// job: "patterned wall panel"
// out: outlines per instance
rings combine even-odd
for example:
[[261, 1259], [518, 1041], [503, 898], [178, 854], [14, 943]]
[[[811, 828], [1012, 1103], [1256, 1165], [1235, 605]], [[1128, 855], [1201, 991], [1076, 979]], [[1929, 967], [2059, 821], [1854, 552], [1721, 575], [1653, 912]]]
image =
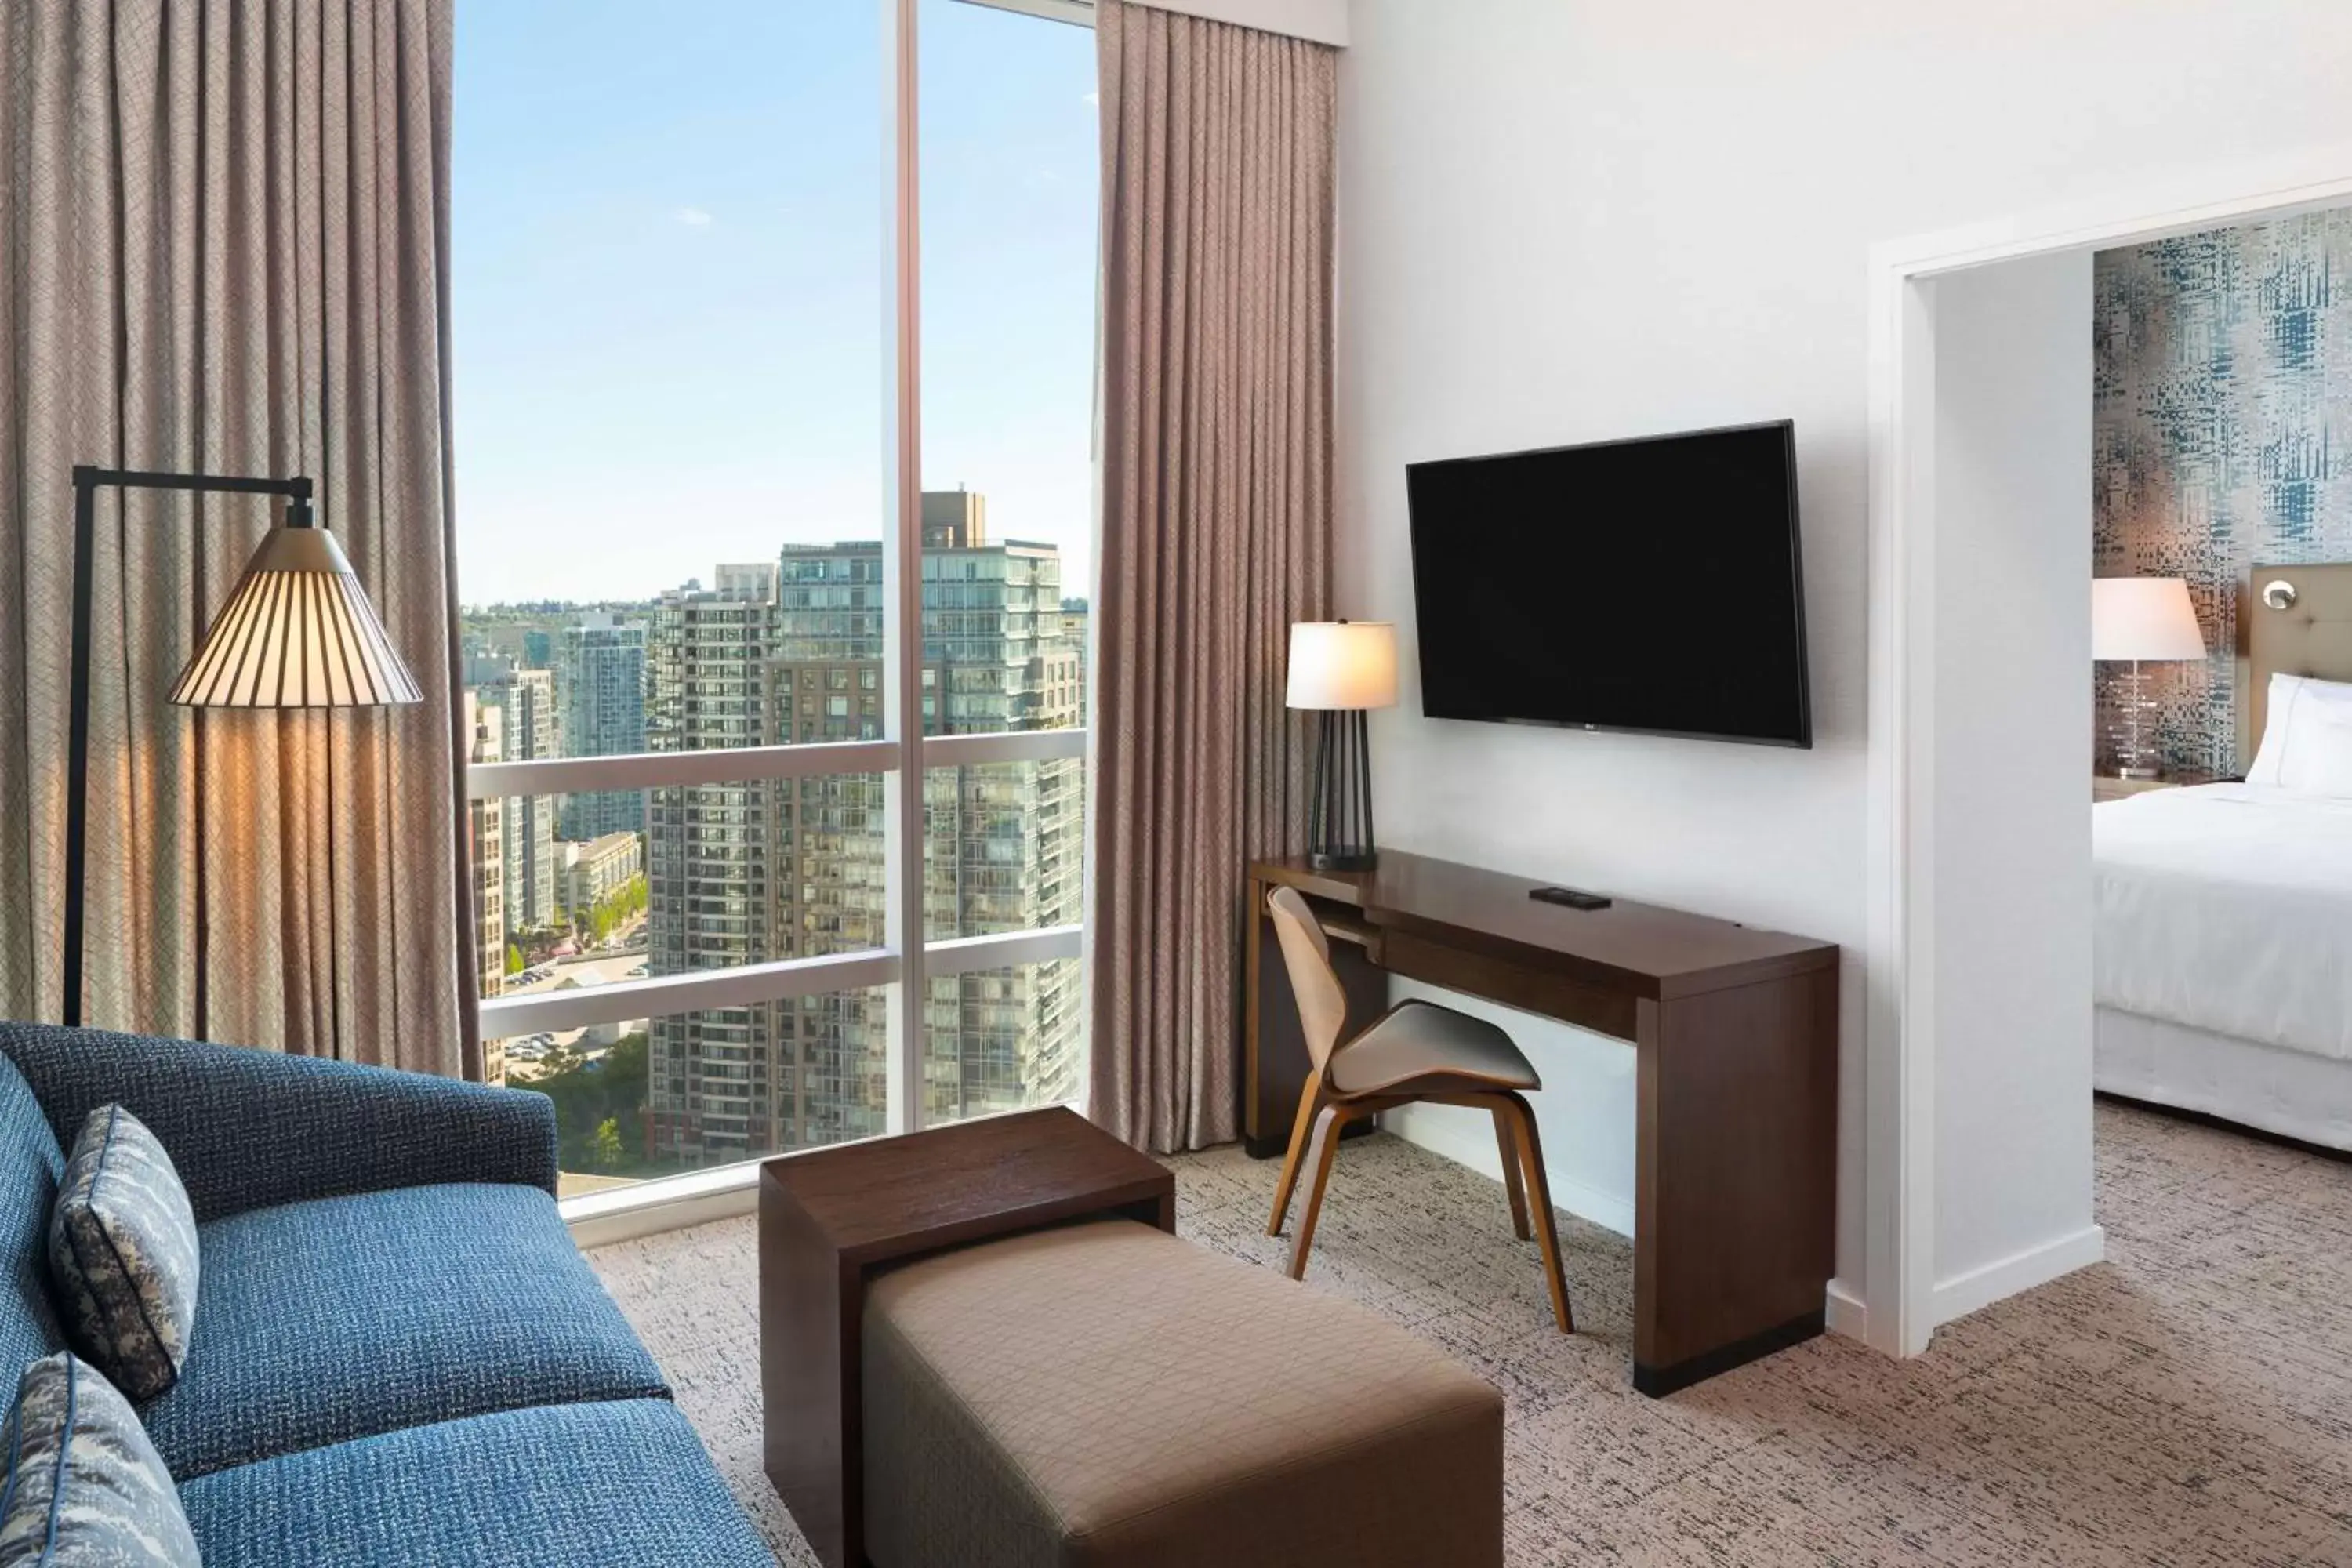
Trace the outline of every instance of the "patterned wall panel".
[[[2167, 771], [2235, 772], [2234, 653], [2240, 593], [2252, 564], [2352, 561], [2352, 209], [2196, 234], [2098, 255], [2095, 279], [2095, 572], [2100, 575], [2181, 576], [2189, 582], [2212, 655], [2205, 664], [2147, 666], [2159, 710], [2158, 734]], [[2107, 760], [2115, 713], [2113, 669], [2099, 668], [2100, 759]]]

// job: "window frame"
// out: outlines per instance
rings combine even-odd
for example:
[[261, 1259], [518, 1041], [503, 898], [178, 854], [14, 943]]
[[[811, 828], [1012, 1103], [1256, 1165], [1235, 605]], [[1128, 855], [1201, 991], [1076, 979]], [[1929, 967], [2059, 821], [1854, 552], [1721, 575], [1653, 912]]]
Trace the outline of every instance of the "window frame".
[[[877, 773], [884, 779], [885, 946], [478, 1002], [481, 1035], [494, 1038], [855, 990], [882, 990], [887, 1002], [887, 1133], [921, 1130], [926, 980], [932, 978], [1086, 956], [1084, 923], [924, 942], [925, 772], [938, 767], [1074, 759], [1093, 763], [1088, 728], [926, 736], [922, 631], [919, 0], [877, 0], [887, 101], [884, 218], [888, 280], [883, 333], [886, 384], [882, 739], [470, 763], [464, 787], [469, 800]], [[562, 1208], [582, 1245], [593, 1245], [748, 1211], [760, 1163], [772, 1154], [565, 1199]], [[1092, 0], [958, 0], [1043, 19], [1092, 26]], [[1085, 854], [1093, 849], [1089, 814]]]

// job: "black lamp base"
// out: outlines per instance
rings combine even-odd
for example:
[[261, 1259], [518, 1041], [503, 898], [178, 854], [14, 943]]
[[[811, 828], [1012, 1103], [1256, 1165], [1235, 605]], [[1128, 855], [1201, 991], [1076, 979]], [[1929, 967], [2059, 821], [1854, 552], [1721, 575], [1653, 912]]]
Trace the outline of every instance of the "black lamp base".
[[1307, 857], [1310, 868], [1318, 870], [1346, 871], [1368, 870], [1375, 868], [1378, 861], [1377, 852], [1372, 850], [1351, 849], [1330, 853], [1312, 852]]
[[1309, 819], [1307, 858], [1310, 868], [1319, 870], [1360, 871], [1372, 869], [1378, 862], [1373, 828], [1368, 739], [1368, 714], [1363, 710], [1318, 710]]

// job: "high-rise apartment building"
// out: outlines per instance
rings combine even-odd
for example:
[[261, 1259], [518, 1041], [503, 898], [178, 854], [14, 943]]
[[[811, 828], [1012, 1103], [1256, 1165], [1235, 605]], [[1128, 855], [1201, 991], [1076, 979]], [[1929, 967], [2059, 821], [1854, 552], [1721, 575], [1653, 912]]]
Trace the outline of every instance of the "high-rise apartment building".
[[1064, 639], [1075, 657], [1080, 724], [1090, 723], [1088, 687], [1091, 653], [1090, 632], [1091, 615], [1089, 600], [1084, 598], [1065, 598], [1062, 606], [1062, 622]]
[[[646, 693], [647, 626], [614, 613], [596, 613], [576, 625], [560, 628], [554, 646], [554, 680], [562, 753], [572, 757], [626, 754], [646, 750]], [[615, 831], [639, 832], [645, 828], [645, 796], [641, 791], [578, 792], [564, 797], [558, 825], [562, 838], [589, 841]]]
[[[505, 916], [509, 931], [537, 930], [556, 924], [561, 913], [557, 835], [559, 796], [508, 796], [505, 801]], [[553, 676], [549, 670], [507, 668], [488, 673], [473, 689], [480, 703], [499, 712], [505, 761], [535, 760], [557, 755]]]
[[[793, 744], [877, 737], [882, 733], [883, 565], [878, 542], [784, 546], [776, 563], [720, 568], [712, 585], [665, 594], [653, 616], [650, 741], [655, 749]], [[883, 780], [874, 774], [654, 790], [649, 823], [650, 965], [664, 973], [884, 945]], [[882, 1131], [885, 1121], [884, 1012], [879, 999], [860, 993], [683, 1015], [653, 1024], [647, 1124], [652, 1154], [709, 1163]], [[987, 542], [983, 498], [960, 490], [923, 496], [924, 722], [928, 733], [1071, 727], [1079, 721], [1080, 656], [1062, 634], [1058, 552], [1045, 545]], [[926, 778], [926, 921], [931, 940], [1074, 923], [1082, 917], [1083, 782], [1077, 760], [933, 769]], [[925, 1114], [931, 1121], [1075, 1096], [1084, 1044], [1076, 963], [1060, 961], [934, 980], [926, 986]]]
[[[505, 856], [503, 848], [504, 801], [498, 797], [469, 799], [467, 809], [469, 865], [472, 870], [476, 923], [473, 942], [478, 994], [486, 998], [499, 995], [503, 990], [507, 931], [504, 906]], [[497, 709], [483, 705], [471, 691], [465, 698], [465, 719], [473, 739], [467, 757], [469, 764], [501, 762], [501, 716]]]

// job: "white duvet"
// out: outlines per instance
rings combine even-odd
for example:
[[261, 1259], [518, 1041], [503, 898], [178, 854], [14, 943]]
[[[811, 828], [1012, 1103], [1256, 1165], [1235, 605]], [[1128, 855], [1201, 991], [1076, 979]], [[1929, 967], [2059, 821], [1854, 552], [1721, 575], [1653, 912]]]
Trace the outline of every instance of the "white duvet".
[[2352, 800], [2311, 796], [2258, 785], [2221, 784], [2152, 792], [2094, 807], [2095, 994], [2099, 1005], [2336, 1059], [2352, 1059]]

